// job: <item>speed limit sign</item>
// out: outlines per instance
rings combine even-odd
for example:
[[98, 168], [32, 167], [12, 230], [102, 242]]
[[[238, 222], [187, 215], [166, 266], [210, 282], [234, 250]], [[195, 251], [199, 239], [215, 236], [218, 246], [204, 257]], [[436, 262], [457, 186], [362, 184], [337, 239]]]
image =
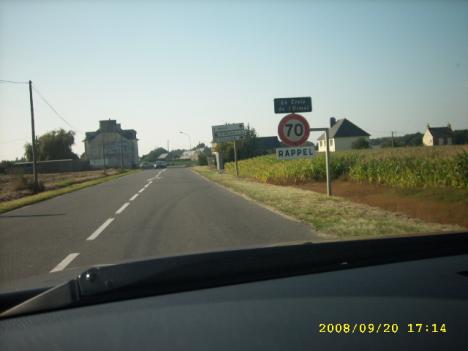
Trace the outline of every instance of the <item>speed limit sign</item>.
[[290, 146], [299, 146], [304, 144], [308, 140], [310, 133], [310, 129], [309, 125], [307, 121], [303, 116], [294, 113], [286, 116], [281, 120], [278, 126], [278, 134], [282, 142]]

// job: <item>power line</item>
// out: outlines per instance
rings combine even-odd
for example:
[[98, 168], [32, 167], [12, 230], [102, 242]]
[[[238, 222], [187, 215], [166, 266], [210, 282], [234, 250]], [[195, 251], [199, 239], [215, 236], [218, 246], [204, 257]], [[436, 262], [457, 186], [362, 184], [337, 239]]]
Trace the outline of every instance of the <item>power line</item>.
[[4, 83], [17, 84], [28, 84], [28, 82], [13, 81], [7, 80], [1, 80], [0, 78], [0, 83]]
[[56, 115], [74, 131], [77, 129], [72, 125], [55, 109], [47, 100], [38, 90], [37, 88], [33, 86], [33, 89], [38, 95], [48, 106]]

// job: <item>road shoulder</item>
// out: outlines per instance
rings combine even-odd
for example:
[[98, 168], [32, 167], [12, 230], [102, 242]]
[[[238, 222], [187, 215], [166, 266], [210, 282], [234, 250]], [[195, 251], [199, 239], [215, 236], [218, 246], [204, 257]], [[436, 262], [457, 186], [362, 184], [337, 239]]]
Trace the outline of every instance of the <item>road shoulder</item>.
[[318, 232], [342, 239], [362, 237], [371, 237], [387, 235], [400, 235], [460, 231], [464, 229], [458, 226], [429, 223], [397, 213], [387, 211], [362, 204], [354, 203], [339, 197], [330, 197], [311, 191], [296, 188], [259, 183], [245, 178], [237, 178], [228, 174], [221, 174], [207, 167], [194, 167], [193, 171], [209, 180], [221, 185], [276, 212], [309, 224]]

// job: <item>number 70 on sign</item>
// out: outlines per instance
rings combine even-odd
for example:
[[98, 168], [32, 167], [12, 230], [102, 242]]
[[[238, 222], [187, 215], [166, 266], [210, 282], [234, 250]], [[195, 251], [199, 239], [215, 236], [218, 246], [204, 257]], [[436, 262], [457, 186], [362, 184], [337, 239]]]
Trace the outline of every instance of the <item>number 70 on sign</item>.
[[302, 145], [306, 142], [309, 137], [310, 133], [310, 127], [307, 121], [303, 116], [296, 114], [289, 114], [283, 118], [280, 122], [278, 126], [278, 134], [282, 142], [290, 146], [298, 146]]

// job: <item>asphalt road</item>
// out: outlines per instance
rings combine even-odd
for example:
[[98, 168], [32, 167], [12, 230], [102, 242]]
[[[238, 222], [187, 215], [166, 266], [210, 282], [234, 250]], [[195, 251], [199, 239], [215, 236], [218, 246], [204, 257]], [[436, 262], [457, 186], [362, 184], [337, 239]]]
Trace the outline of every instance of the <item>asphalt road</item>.
[[133, 259], [254, 246], [268, 245], [296, 241], [318, 242], [320, 238], [307, 225], [287, 219], [226, 190], [185, 168], [171, 168], [164, 170], [147, 170], [22, 208], [0, 215], [0, 290], [11, 290], [21, 286], [20, 282], [39, 276], [48, 278], [40, 284], [51, 284], [74, 272], [81, 271], [92, 265], [113, 263]]

